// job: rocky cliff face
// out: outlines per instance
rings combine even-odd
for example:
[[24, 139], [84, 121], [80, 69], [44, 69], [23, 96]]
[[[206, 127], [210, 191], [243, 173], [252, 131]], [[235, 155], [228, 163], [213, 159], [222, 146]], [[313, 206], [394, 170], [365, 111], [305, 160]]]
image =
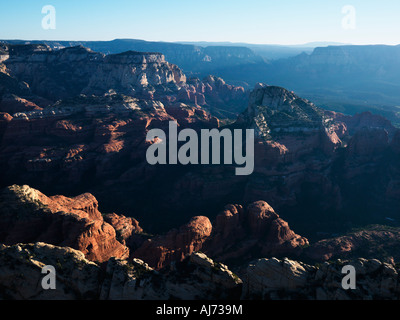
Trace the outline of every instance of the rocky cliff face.
[[26, 82], [29, 86], [32, 92], [39, 96], [55, 101], [56, 100], [75, 96], [81, 93], [82, 89], [87, 86], [92, 73], [105, 56], [82, 47], [74, 47], [59, 51], [53, 51], [48, 46], [40, 45], [22, 45], [20, 46], [9, 46], [9, 58], [4, 62], [10, 75], [20, 81]]
[[308, 240], [298, 235], [289, 227], [288, 223], [279, 217], [271, 206], [262, 200], [251, 204], [245, 211], [240, 205], [230, 205], [226, 206], [224, 211], [216, 217], [213, 232], [208, 242], [206, 242], [203, 251], [212, 257], [218, 257], [218, 261], [247, 260], [259, 257], [272, 256], [283, 256], [288, 255], [295, 256], [301, 253], [303, 247], [308, 246]]
[[42, 241], [50, 244], [66, 246], [80, 250], [89, 260], [101, 262], [107, 261], [110, 257], [127, 258], [129, 254], [129, 249], [116, 240], [116, 234], [114, 228], [103, 220], [102, 216], [98, 209], [98, 202], [91, 194], [86, 194], [73, 198], [69, 198], [62, 196], [48, 197], [38, 191], [27, 186], [14, 186], [2, 190], [1, 196], [0, 242], [6, 244], [26, 243]]
[[154, 42], [132, 39], [116, 39], [111, 41], [24, 41], [12, 40], [7, 42], [14, 44], [39, 44], [45, 44], [53, 49], [68, 48], [68, 47], [83, 46], [89, 48], [97, 52], [101, 52], [105, 54], [117, 54], [129, 51], [150, 52], [161, 52], [165, 55], [167, 60], [178, 65], [187, 72], [206, 75], [223, 67], [229, 67], [265, 61], [261, 57], [256, 54], [249, 48], [242, 46], [213, 46], [205, 47], [197, 45], [161, 42]]
[[210, 221], [207, 217], [194, 217], [189, 223], [183, 226], [178, 230], [175, 229], [168, 232], [166, 235], [153, 238], [146, 241], [133, 253], [133, 257], [140, 258], [156, 269], [160, 269], [170, 264], [175, 261], [179, 261], [183, 260], [185, 256], [201, 250], [205, 241], [210, 237], [212, 229], [212, 225]]
[[133, 257], [143, 260], [156, 269], [164, 267], [174, 261], [180, 261], [187, 255], [197, 251], [201, 251], [220, 262], [234, 261], [236, 264], [256, 258], [268, 256], [298, 256], [304, 247], [308, 245], [308, 240], [292, 231], [286, 221], [282, 220], [266, 202], [260, 201], [250, 205], [245, 213], [241, 205], [227, 205], [223, 213], [218, 215], [212, 225], [208, 218], [203, 216], [195, 217], [187, 224], [183, 226], [178, 230], [174, 229], [164, 235], [149, 239], [133, 252]]
[[103, 62], [98, 65], [91, 76], [87, 87], [83, 89], [82, 93], [89, 94], [101, 95], [111, 90], [130, 95], [141, 95], [151, 97], [155, 92], [157, 86], [171, 86], [172, 89], [178, 90], [179, 86], [186, 82], [186, 77], [180, 69], [175, 65], [167, 63], [163, 55], [155, 53], [142, 53], [129, 51], [121, 54], [106, 56]]
[[[352, 215], [352, 222], [357, 224], [363, 219], [371, 221], [372, 216], [376, 216], [372, 208], [364, 205], [366, 198], [373, 199], [390, 210], [390, 217], [395, 218], [392, 204], [398, 201], [393, 190], [397, 184], [397, 166], [394, 162], [396, 158], [392, 152], [397, 130], [391, 123], [382, 117], [367, 112], [353, 116], [347, 116], [332, 112], [323, 111], [308, 101], [283, 88], [259, 84], [251, 94], [248, 108], [238, 119], [236, 126], [255, 129], [258, 137], [255, 150], [255, 172], [246, 183], [245, 199], [250, 202], [262, 198], [277, 209], [298, 227], [297, 218], [293, 213], [294, 208], [301, 206], [301, 219], [328, 219], [335, 212], [341, 212], [342, 226], [350, 221], [342, 215]], [[322, 213], [323, 217], [309, 215], [316, 210]], [[377, 185], [373, 186], [367, 181], [377, 181]], [[331, 226], [340, 223], [336, 220], [331, 222]], [[385, 217], [381, 216], [379, 222], [383, 224]], [[367, 211], [370, 218], [365, 219]]]
[[[307, 100], [300, 98], [292, 92], [280, 87], [270, 86], [259, 83], [251, 93], [247, 110], [239, 117], [238, 124], [255, 129], [257, 137], [267, 140], [273, 140], [279, 142], [281, 138], [285, 139], [289, 136], [296, 136], [303, 140], [307, 143], [308, 138], [319, 137], [320, 147], [332, 150], [341, 143], [339, 139], [326, 120], [323, 110], [317, 107]], [[329, 140], [333, 146], [323, 145], [324, 140], [323, 136], [326, 136], [326, 145]], [[307, 147], [302, 146], [302, 149], [307, 149]]]
[[[329, 207], [340, 210], [342, 204], [340, 189], [330, 177], [331, 164], [337, 153], [343, 144], [338, 135], [339, 130], [338, 124], [326, 117], [323, 111], [308, 101], [283, 88], [259, 84], [251, 93], [248, 107], [238, 119], [236, 126], [255, 129], [257, 137], [255, 148], [255, 172], [249, 179], [246, 185], [245, 200], [250, 202], [259, 199], [264, 199], [273, 206], [280, 209], [284, 206], [296, 206], [304, 195], [305, 188], [311, 188], [307, 192], [313, 193], [315, 199], [325, 199], [317, 205], [323, 207], [322, 212]], [[346, 133], [347, 127], [343, 127]]]
[[[40, 44], [30, 44], [28, 45], [15, 45], [3, 46], [2, 65], [2, 73], [3, 81], [8, 81], [7, 88], [27, 85], [26, 92], [15, 89], [11, 91], [20, 97], [37, 103], [41, 102], [43, 107], [52, 102], [63, 99], [76, 97], [80, 94], [101, 96], [111, 91], [140, 98], [155, 100], [160, 100], [165, 103], [180, 101], [214, 108], [221, 101], [235, 98], [236, 105], [246, 100], [247, 95], [242, 87], [228, 86], [222, 88], [211, 85], [207, 79], [195, 87], [188, 83], [185, 75], [177, 66], [166, 61], [164, 55], [157, 53], [131, 51], [115, 54], [106, 55], [92, 51], [82, 46], [70, 47], [59, 50], [52, 50], [49, 46]], [[12, 113], [14, 108], [3, 106], [6, 112]], [[225, 102], [225, 106], [218, 106], [223, 109], [227, 107]]]

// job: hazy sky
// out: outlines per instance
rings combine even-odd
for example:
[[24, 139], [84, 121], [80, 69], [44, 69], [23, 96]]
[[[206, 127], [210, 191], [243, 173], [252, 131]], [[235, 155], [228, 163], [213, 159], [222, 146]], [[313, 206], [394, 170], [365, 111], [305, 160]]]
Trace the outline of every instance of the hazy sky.
[[[400, 44], [400, 0], [246, 0], [151, 0], [116, 0], [112, 1], [90, 0], [0, 0], [0, 39], [51, 40], [109, 40], [117, 38], [130, 38], [159, 41], [221, 41], [278, 44], [299, 44], [317, 41], [328, 41], [358, 44]], [[44, 5], [52, 5], [56, 10], [56, 30], [46, 30], [42, 29], [42, 20], [46, 15], [41, 13]], [[342, 12], [345, 5], [355, 9], [355, 20], [351, 17], [352, 11]]]

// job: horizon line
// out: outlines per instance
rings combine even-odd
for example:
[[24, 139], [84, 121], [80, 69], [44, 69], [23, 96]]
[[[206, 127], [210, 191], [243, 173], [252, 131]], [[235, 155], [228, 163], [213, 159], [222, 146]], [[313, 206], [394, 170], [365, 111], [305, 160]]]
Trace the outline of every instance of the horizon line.
[[208, 41], [204, 40], [200, 41], [190, 41], [188, 40], [182, 41], [147, 40], [135, 38], [115, 38], [107, 40], [101, 39], [103, 40], [63, 40], [59, 39], [55, 40], [43, 39], [22, 39], [14, 38], [10, 39], [0, 38], [0, 41], [21, 41], [30, 42], [28, 41], [41, 42], [47, 41], [50, 42], [110, 42], [120, 40], [133, 40], [146, 42], [161, 43], [165, 43], [187, 45], [198, 45], [202, 43], [207, 44], [213, 46], [224, 44], [227, 46], [232, 45], [232, 46], [237, 45], [244, 46], [242, 45], [261, 46], [270, 46], [293, 47], [308, 47], [331, 46], [396, 46], [400, 45], [400, 43], [395, 44], [379, 43], [344, 43], [332, 41], [315, 41], [303, 43], [292, 43], [288, 44], [270, 43], [257, 43], [243, 42], [221, 41]]

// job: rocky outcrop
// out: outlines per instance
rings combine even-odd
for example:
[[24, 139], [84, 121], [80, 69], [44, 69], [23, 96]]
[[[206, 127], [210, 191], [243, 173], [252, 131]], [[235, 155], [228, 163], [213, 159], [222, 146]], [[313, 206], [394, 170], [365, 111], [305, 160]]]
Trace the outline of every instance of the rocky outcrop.
[[99, 212], [97, 199], [89, 192], [72, 198], [59, 195], [48, 197], [39, 191], [29, 187], [14, 185], [3, 190], [1, 196], [0, 242], [10, 245], [14, 244], [40, 241], [55, 245], [71, 247], [84, 253], [87, 259], [93, 261], [104, 262], [113, 257], [132, 260], [139, 258], [158, 270], [184, 259], [193, 253], [202, 251], [219, 261], [226, 261], [233, 259], [244, 262], [252, 258], [269, 256], [298, 255], [308, 243], [307, 239], [296, 234], [290, 229], [287, 222], [281, 219], [267, 203], [262, 201], [251, 204], [245, 212], [240, 205], [228, 205], [223, 213], [217, 216], [213, 226], [208, 217], [198, 215], [178, 229], [173, 229], [163, 235], [153, 236], [145, 233], [136, 219], [113, 213], [104, 216]]
[[250, 260], [258, 257], [291, 255], [295, 256], [300, 254], [303, 247], [309, 244], [307, 239], [296, 234], [290, 229], [288, 223], [280, 218], [269, 204], [263, 201], [259, 201], [249, 205], [246, 211], [239, 205], [230, 205], [226, 206], [224, 212], [217, 216], [212, 234], [203, 251], [208, 255], [215, 258], [219, 261], [240, 260]]
[[308, 278], [308, 274], [307, 269], [310, 270], [313, 268], [298, 262], [287, 259], [281, 260], [274, 258], [271, 259], [261, 259], [252, 264], [249, 265], [247, 269], [244, 287], [244, 296], [248, 297], [253, 296], [260, 295], [259, 298], [263, 298], [272, 292], [282, 290], [295, 292], [301, 288], [306, 286]]
[[151, 267], [158, 270], [171, 268], [189, 256], [200, 264], [219, 269], [231, 277], [235, 278], [225, 266], [213, 262], [203, 254], [197, 252], [202, 251], [220, 261], [232, 259], [244, 262], [254, 257], [300, 253], [303, 246], [309, 244], [306, 239], [295, 234], [267, 203], [260, 201], [249, 206], [245, 214], [240, 205], [228, 205], [224, 212], [217, 217], [214, 230], [208, 217], [200, 216], [192, 218], [190, 222], [178, 229], [173, 229], [164, 235], [154, 236], [146, 235], [136, 219], [115, 214], [102, 215], [98, 210], [98, 203], [95, 197], [88, 193], [71, 198], [60, 195], [49, 197], [31, 187], [14, 185], [3, 190], [1, 196], [0, 242], [10, 246], [21, 243], [43, 242], [48, 244], [73, 248], [83, 253], [86, 259], [101, 263], [107, 262], [112, 258], [125, 260], [123, 264], [136, 263], [137, 259], [144, 261]]
[[107, 266], [107, 271], [106, 280], [111, 277], [110, 286], [111, 290], [104, 290], [105, 286], [103, 285], [101, 298], [115, 300], [168, 300], [172, 299], [177, 300], [194, 300], [237, 299], [240, 297], [242, 281], [225, 266], [221, 264], [216, 263], [203, 254], [199, 253], [195, 253], [183, 261], [178, 263], [171, 268], [166, 268], [159, 272], [153, 271], [139, 260], [135, 260], [129, 264], [119, 261], [111, 260]]
[[[303, 128], [317, 129], [321, 127], [323, 122], [323, 114], [321, 110], [308, 101], [297, 96], [292, 92], [280, 87], [266, 85], [260, 83], [255, 87], [250, 96], [248, 108], [244, 115], [249, 121], [254, 121], [253, 125], [257, 127], [260, 136], [266, 136], [274, 131], [283, 132], [287, 130], [293, 131], [299, 131]], [[261, 124], [262, 117], [264, 121]]]
[[38, 110], [42, 110], [42, 108], [41, 108], [33, 102], [27, 100], [14, 95], [3, 95], [3, 96], [0, 103], [0, 110], [1, 112], [5, 112], [11, 114], [19, 113], [20, 112]]
[[231, 260], [245, 262], [257, 257], [290, 255], [297, 256], [302, 252], [302, 248], [308, 245], [308, 240], [294, 233], [289, 227], [288, 223], [280, 218], [266, 202], [260, 201], [250, 205], [246, 211], [239, 205], [228, 205], [222, 213], [218, 215], [212, 225], [207, 217], [199, 216], [192, 218], [190, 222], [178, 229], [174, 229], [163, 235], [145, 239], [139, 235], [131, 234], [127, 241], [131, 250], [131, 257], [141, 259], [154, 268], [159, 270], [177, 261], [183, 260], [186, 256], [199, 251], [203, 252], [215, 260], [223, 262]]
[[226, 84], [222, 78], [216, 77], [210, 75], [201, 80], [198, 78], [191, 78], [187, 80], [187, 84], [183, 86], [178, 93], [177, 100], [186, 103], [192, 103], [209, 109], [212, 114], [225, 118], [232, 118], [233, 115], [242, 111], [244, 106], [247, 104], [248, 94], [243, 87]]
[[142, 96], [153, 97], [156, 91], [155, 87], [160, 86], [173, 85], [178, 86], [186, 82], [186, 77], [180, 69], [175, 65], [167, 63], [163, 55], [155, 53], [145, 53], [129, 51], [121, 54], [106, 56], [103, 62], [97, 66], [90, 78], [88, 85], [81, 93], [88, 94], [102, 95], [112, 89], [124, 94], [133, 95], [137, 93]]
[[[343, 225], [350, 215], [374, 215], [375, 206], [378, 202], [390, 212], [389, 216], [395, 216], [393, 203], [398, 201], [398, 166], [395, 162], [391, 152], [396, 150], [395, 128], [384, 118], [367, 112], [353, 116], [348, 116], [322, 110], [306, 100], [283, 88], [258, 84], [251, 94], [248, 108], [239, 118], [235, 124], [241, 128], [254, 128], [258, 138], [255, 147], [255, 170], [246, 183], [245, 202], [251, 202], [262, 198], [280, 212], [296, 219], [291, 213], [299, 209], [302, 216], [320, 220], [320, 215], [311, 217], [311, 211], [324, 212], [322, 220], [328, 221], [332, 216], [332, 212], [338, 212]], [[327, 222], [326, 229], [336, 225], [340, 231], [339, 221]], [[360, 209], [367, 199], [368, 205], [364, 211]], [[291, 223], [297, 227], [303, 222], [299, 220]], [[374, 180], [379, 186], [370, 184]]]
[[190, 255], [194, 252], [201, 250], [203, 244], [208, 238], [211, 235], [212, 227], [210, 220], [206, 217], [203, 216], [193, 217], [189, 223], [183, 226], [179, 230], [175, 229], [170, 231], [165, 235], [149, 239], [139, 248], [133, 253], [134, 257], [145, 261], [154, 268], [160, 269], [174, 261], [180, 261], [184, 259], [186, 255]]
[[326, 261], [340, 258], [349, 259], [357, 257], [384, 259], [391, 257], [396, 261], [400, 259], [397, 247], [400, 236], [400, 231], [397, 227], [392, 227], [376, 225], [346, 234], [347, 235], [339, 236], [334, 238], [321, 240], [311, 245], [305, 252], [308, 257], [318, 261]]
[[[331, 263], [325, 263], [319, 266], [312, 266], [288, 259], [280, 260], [274, 259], [261, 259], [249, 265], [246, 275], [243, 280], [243, 293], [242, 298], [248, 299], [287, 300], [381, 300], [391, 299], [396, 300], [400, 297], [398, 270], [392, 263], [382, 262], [376, 259], [338, 260]], [[348, 265], [353, 266], [356, 272], [356, 290], [343, 290], [342, 281], [346, 274], [342, 274], [343, 267]]]
[[[96, 299], [99, 295], [100, 286], [99, 279], [102, 271], [98, 265], [86, 259], [83, 253], [79, 251], [64, 247], [57, 247], [43, 243], [35, 243], [33, 244], [19, 244], [11, 246], [7, 246], [0, 244], [0, 296], [2, 299], [23, 300], [65, 300]], [[42, 268], [46, 266], [53, 266], [56, 271], [56, 290], [44, 290], [41, 285], [43, 277], [47, 274], [42, 274]]]
[[27, 186], [20, 186], [14, 185], [1, 191], [0, 232], [0, 242], [9, 245], [20, 243], [41, 242], [74, 248], [85, 254], [86, 258], [92, 261], [105, 262], [111, 257], [124, 258], [129, 257], [129, 249], [116, 240], [116, 233], [113, 227], [104, 221], [102, 216], [98, 209], [97, 200], [90, 194], [85, 194], [72, 198], [61, 196], [47, 197], [39, 191]]
[[[172, 300], [228, 300], [251, 299], [284, 300], [376, 300], [399, 299], [400, 293], [398, 270], [393, 263], [372, 259], [340, 260], [315, 266], [288, 259], [279, 260], [275, 258], [258, 260], [249, 264], [241, 279], [229, 270], [227, 266], [215, 262], [202, 253], [195, 253], [184, 260], [160, 271], [155, 271], [142, 261], [135, 259], [129, 262], [112, 257], [102, 268], [97, 264], [87, 260], [81, 252], [70, 248], [58, 247], [43, 243], [9, 245], [0, 245], [0, 298], [19, 300]], [[356, 273], [356, 289], [345, 291], [342, 286], [343, 277], [342, 268], [348, 265], [354, 266]], [[41, 269], [46, 266], [53, 266], [55, 271], [56, 288], [52, 290], [44, 290], [41, 284], [45, 275]]]
[[[44, 243], [20, 244], [12, 246], [0, 245], [0, 299], [35, 300], [156, 300], [191, 300], [236, 299], [240, 297], [242, 281], [225, 266], [214, 262], [203, 254], [195, 254], [178, 264], [174, 268], [156, 272], [141, 260], [136, 259], [130, 262], [112, 258], [106, 263], [105, 269], [94, 263], [87, 260], [81, 252], [69, 248], [52, 246]], [[45, 274], [41, 273], [43, 266], [53, 266], [56, 273], [56, 290], [44, 290], [40, 284]]]
[[389, 120], [380, 115], [374, 114], [368, 111], [366, 112], [358, 113], [353, 116], [345, 115], [341, 113], [330, 111], [325, 111], [325, 116], [333, 120], [337, 125], [341, 125], [345, 127], [348, 135], [353, 136], [357, 132], [361, 130], [366, 128], [373, 129], [383, 129], [387, 131], [391, 140], [396, 130], [396, 129]]
[[104, 220], [112, 226], [116, 230], [117, 236], [121, 242], [129, 247], [133, 247], [135, 243], [135, 235], [143, 232], [143, 229], [139, 226], [139, 222], [134, 218], [130, 217], [126, 217], [122, 215], [118, 215], [114, 213], [110, 214], [104, 215]]
[[[80, 94], [83, 88], [87, 86], [90, 78], [97, 65], [103, 60], [104, 55], [92, 51], [81, 46], [68, 48], [61, 50], [52, 50], [49, 46], [30, 44], [24, 45], [9, 46], [9, 58], [4, 63], [7, 67], [9, 74], [18, 80], [29, 84], [30, 90], [35, 94], [54, 101], [75, 96]], [[62, 76], [68, 73], [68, 77]]]
[[256, 136], [265, 141], [272, 140], [287, 145], [290, 153], [299, 152], [294, 148], [294, 143], [290, 144], [290, 139], [297, 138], [297, 144], [301, 144], [302, 151], [314, 150], [319, 147], [325, 152], [331, 152], [337, 147], [341, 145], [341, 141], [337, 136], [335, 131], [326, 120], [323, 110], [317, 107], [308, 100], [300, 98], [292, 92], [280, 87], [266, 85], [259, 83], [255, 88], [250, 95], [248, 107], [238, 120], [238, 125], [244, 125], [255, 130]]
[[[9, 45], [3, 58], [4, 76], [7, 81], [4, 91], [22, 96], [23, 91], [14, 89], [10, 91], [11, 87], [16, 87], [26, 84], [25, 96], [34, 96], [34, 100], [44, 102], [43, 98], [56, 102], [61, 99], [73, 98], [80, 94], [102, 96], [110, 91], [128, 95], [137, 98], [152, 100], [159, 100], [165, 104], [180, 102], [229, 110], [231, 104], [237, 106], [246, 102], [247, 95], [242, 87], [227, 85], [222, 79], [211, 77], [206, 78], [203, 82], [197, 79], [187, 80], [185, 75], [179, 67], [166, 61], [164, 55], [154, 52], [147, 52], [127, 51], [122, 53], [105, 55], [93, 51], [82, 46], [69, 47], [58, 50], [53, 50], [48, 46], [40, 44], [27, 44], [25, 45]], [[0, 110], [11, 113], [32, 110], [35, 104], [29, 101], [12, 101], [8, 98], [4, 98], [4, 103], [0, 104]], [[0, 86], [0, 101], [3, 93]], [[232, 117], [228, 112], [227, 116]], [[68, 77], [63, 76], [68, 73]]]

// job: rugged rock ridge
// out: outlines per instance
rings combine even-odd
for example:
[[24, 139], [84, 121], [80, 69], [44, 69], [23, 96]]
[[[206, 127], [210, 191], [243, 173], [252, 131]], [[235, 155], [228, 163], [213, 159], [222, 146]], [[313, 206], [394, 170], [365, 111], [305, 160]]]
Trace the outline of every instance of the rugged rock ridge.
[[172, 89], [178, 90], [179, 86], [186, 82], [186, 77], [180, 69], [175, 65], [167, 63], [163, 55], [156, 53], [142, 53], [131, 51], [115, 55], [109, 55], [105, 57], [101, 64], [99, 64], [90, 77], [88, 86], [82, 90], [82, 94], [90, 94], [101, 95], [111, 90], [130, 95], [135, 95], [137, 92], [143, 96], [147, 95], [149, 98], [153, 98], [157, 86], [172, 85]]
[[302, 248], [309, 244], [307, 239], [298, 235], [291, 230], [287, 222], [280, 218], [269, 204], [263, 201], [259, 201], [249, 205], [246, 211], [239, 205], [228, 205], [222, 213], [218, 215], [214, 224], [213, 232], [208, 242], [206, 242], [202, 251], [212, 257], [218, 258], [218, 261], [243, 260], [250, 260], [258, 257], [291, 255], [294, 256], [301, 254]]
[[[177, 66], [166, 61], [164, 55], [158, 53], [129, 51], [117, 54], [106, 55], [92, 51], [82, 46], [70, 47], [58, 50], [53, 50], [48, 46], [40, 44], [31, 44], [27, 45], [14, 45], [4, 46], [2, 58], [4, 68], [4, 72], [15, 82], [26, 84], [27, 88], [25, 93], [15, 90], [9, 92], [37, 103], [41, 102], [40, 107], [44, 107], [61, 99], [76, 97], [80, 94], [101, 96], [111, 91], [140, 98], [154, 100], [160, 100], [165, 104], [176, 102], [189, 102], [209, 107], [214, 107], [223, 100], [235, 99], [237, 105], [246, 100], [247, 95], [242, 87], [228, 86], [211, 86], [206, 78], [204, 85], [195, 87], [188, 83], [185, 75]], [[8, 112], [4, 106], [6, 112], [12, 113], [12, 107]], [[207, 86], [207, 90], [203, 89]]]
[[[243, 291], [242, 298], [248, 299], [289, 300], [297, 299], [306, 300], [384, 300], [389, 299], [398, 300], [400, 293], [398, 270], [394, 264], [380, 261], [375, 259], [339, 260], [317, 266], [313, 266], [287, 259], [282, 260], [274, 259], [261, 259], [249, 265], [243, 283]], [[354, 266], [357, 274], [357, 283], [356, 290], [345, 291], [342, 287], [342, 268], [347, 265]]]
[[259, 136], [266, 138], [275, 134], [283, 132], [289, 133], [299, 131], [303, 132], [320, 130], [326, 127], [323, 110], [318, 108], [310, 102], [297, 96], [292, 92], [280, 87], [258, 84], [251, 93], [249, 100], [249, 105], [243, 116], [248, 125], [255, 127]]
[[[2, 299], [23, 300], [63, 300], [86, 299], [96, 299], [99, 295], [99, 284], [100, 266], [86, 259], [82, 252], [66, 247], [58, 247], [40, 242], [33, 244], [23, 244], [11, 246], [0, 244], [0, 258], [1, 262], [0, 283], [0, 295]], [[42, 268], [47, 265], [55, 266], [57, 275], [56, 284], [57, 290], [43, 290], [40, 284], [43, 277], [41, 273]]]
[[[105, 271], [99, 265], [87, 260], [81, 252], [68, 248], [57, 247], [43, 243], [10, 245], [8, 246], [0, 245], [0, 298], [5, 299], [32, 300], [89, 300], [93, 299], [108, 300], [191, 300], [236, 299], [240, 297], [242, 281], [225, 266], [214, 262], [203, 254], [194, 254], [181, 263], [177, 264], [175, 268], [156, 272], [140, 260], [135, 260], [129, 263], [112, 257], [106, 264]], [[40, 285], [42, 277], [41, 270], [45, 265], [53, 265], [56, 269], [56, 290], [43, 290]]]
[[2, 190], [0, 197], [1, 208], [0, 217], [0, 243], [11, 244], [33, 242], [45, 242], [50, 244], [66, 246], [80, 250], [89, 260], [103, 262], [108, 260], [112, 257], [125, 258], [129, 257], [129, 249], [116, 240], [116, 234], [114, 228], [103, 220], [102, 216], [98, 209], [98, 202], [91, 194], [86, 194], [73, 198], [69, 198], [62, 196], [48, 197], [38, 191], [27, 186], [13, 186]]
[[136, 235], [142, 233], [143, 229], [139, 226], [139, 222], [135, 218], [123, 216], [124, 215], [118, 215], [114, 213], [108, 214], [103, 216], [104, 220], [112, 226], [115, 230], [117, 234], [117, 238], [120, 242], [129, 247], [132, 248], [136, 245]]
[[201, 251], [217, 261], [225, 263], [231, 261], [238, 263], [256, 258], [270, 256], [298, 256], [309, 243], [307, 239], [298, 235], [289, 227], [288, 223], [279, 217], [272, 208], [265, 201], [259, 201], [249, 205], [246, 212], [240, 205], [228, 205], [222, 213], [218, 215], [212, 225], [208, 218], [203, 216], [194, 217], [189, 223], [183, 226], [178, 230], [174, 229], [163, 235], [145, 241], [137, 250], [133, 251], [133, 257], [143, 260], [155, 269], [160, 269], [168, 265], [172, 262], [182, 260], [185, 256], [197, 251]]
[[387, 131], [390, 139], [392, 139], [397, 130], [392, 124], [389, 120], [380, 115], [374, 114], [368, 111], [367, 112], [359, 113], [353, 116], [345, 115], [337, 112], [329, 111], [324, 112], [326, 119], [327, 117], [330, 121], [334, 121], [338, 126], [343, 125], [346, 129], [344, 133], [350, 136], [352, 136], [358, 131], [364, 128], [377, 129], [383, 129]]
[[[331, 214], [339, 212], [345, 224], [346, 214], [361, 220], [361, 208], [371, 216], [374, 215], [372, 207], [376, 201], [390, 210], [389, 216], [393, 218], [397, 217], [393, 211], [393, 204], [399, 201], [394, 190], [398, 184], [398, 166], [395, 162], [396, 157], [393, 153], [397, 141], [394, 137], [398, 131], [391, 123], [382, 117], [367, 113], [347, 116], [332, 112], [323, 111], [308, 101], [283, 88], [259, 84], [251, 94], [248, 108], [238, 119], [236, 126], [255, 129], [258, 137], [255, 150], [256, 165], [254, 174], [250, 176], [246, 186], [245, 201], [251, 202], [260, 199], [264, 199], [283, 214], [288, 214], [298, 227], [293, 213], [301, 202], [301, 210], [304, 220], [321, 218], [307, 216], [314, 210], [324, 212], [324, 219], [328, 219]], [[364, 208], [365, 198], [374, 199]], [[385, 223], [383, 215], [378, 223]], [[371, 185], [369, 181], [376, 181], [377, 185]], [[292, 208], [282, 211], [285, 206]], [[331, 225], [340, 223], [333, 221]]]
[[0, 213], [0, 242], [9, 245], [31, 242], [44, 242], [55, 245], [68, 246], [79, 250], [85, 254], [86, 258], [92, 261], [104, 262], [113, 257], [132, 261], [136, 258], [143, 260], [153, 268], [158, 270], [183, 259], [195, 252], [201, 251], [221, 262], [231, 259], [247, 261], [256, 257], [294, 255], [301, 253], [303, 246], [308, 245], [308, 240], [294, 233], [285, 221], [281, 219], [267, 203], [260, 201], [249, 206], [245, 215], [240, 206], [229, 205], [222, 214], [218, 216], [213, 226], [208, 217], [196, 216], [188, 223], [178, 229], [174, 229], [163, 235], [155, 236], [146, 235], [136, 219], [112, 213], [103, 216], [98, 210], [98, 203], [94, 196], [88, 193], [72, 198], [61, 196], [46, 197], [43, 193], [28, 186], [18, 186], [14, 185], [3, 190], [1, 194], [2, 209]]
[[[298, 158], [304, 154], [309, 154], [319, 150], [330, 156], [342, 143], [336, 132], [337, 128], [324, 114], [323, 110], [317, 107], [309, 101], [299, 97], [292, 92], [280, 87], [266, 85], [260, 83], [255, 88], [250, 95], [248, 107], [239, 117], [236, 123], [239, 127], [253, 128], [261, 145], [256, 148], [264, 153], [272, 146], [280, 148], [281, 157], [285, 156], [289, 161]], [[262, 154], [254, 158], [264, 158]]]
[[[258, 260], [248, 266], [242, 280], [224, 265], [215, 262], [202, 253], [195, 253], [173, 267], [156, 272], [142, 261], [137, 259], [129, 263], [112, 257], [106, 264], [104, 269], [97, 264], [87, 260], [81, 252], [68, 248], [63, 248], [41, 243], [11, 245], [0, 245], [0, 299], [33, 300], [78, 300], [90, 300], [94, 299], [107, 300], [205, 300], [244, 299], [291, 300], [295, 299], [310, 300], [368, 300], [398, 299], [400, 292], [398, 270], [393, 264], [376, 260], [359, 259], [350, 261], [337, 260], [333, 263], [327, 263], [317, 266], [313, 266], [287, 259], [279, 260], [275, 258]], [[357, 290], [346, 291], [342, 289], [341, 282], [343, 278], [342, 267], [349, 264], [353, 265], [357, 272]], [[45, 290], [39, 285], [43, 277], [41, 270], [46, 265], [53, 265], [56, 270], [56, 290]]]
[[230, 85], [225, 82], [222, 78], [209, 75], [201, 81], [199, 78], [189, 78], [186, 83], [178, 93], [177, 100], [186, 103], [191, 103], [208, 108], [216, 116], [224, 118], [232, 118], [232, 116], [242, 111], [248, 101], [248, 94], [243, 87]]
[[245, 201], [251, 202], [260, 199], [264, 199], [274, 207], [297, 205], [299, 196], [303, 192], [304, 184], [309, 184], [320, 194], [319, 198], [324, 199], [323, 206], [336, 208], [340, 211], [341, 203], [340, 191], [333, 181], [329, 181], [329, 172], [332, 161], [335, 157], [336, 152], [343, 144], [337, 134], [338, 128], [335, 123], [325, 116], [323, 110], [317, 107], [307, 100], [301, 98], [292, 92], [280, 87], [258, 84], [251, 94], [248, 107], [238, 119], [235, 125], [241, 127], [254, 129], [257, 137], [255, 148], [255, 173], [249, 177], [246, 190]]
[[[162, 52], [166, 57], [168, 61], [178, 65], [187, 72], [191, 72], [205, 74], [222, 67], [227, 67], [249, 63], [254, 63], [264, 61], [261, 57], [257, 55], [250, 49], [246, 47], [232, 46], [217, 46], [205, 47], [196, 45], [160, 42], [151, 42], [142, 40], [130, 39], [117, 39], [110, 41], [42, 41], [39, 43], [43, 43], [54, 49], [57, 49], [82, 45], [95, 51], [107, 54], [116, 54], [127, 51], [154, 52]], [[5, 42], [13, 44], [26, 44], [27, 41], [10, 40]], [[31, 41], [28, 43], [38, 43], [39, 41]]]
[[208, 217], [195, 217], [187, 224], [183, 226], [178, 230], [175, 229], [168, 232], [166, 235], [153, 238], [146, 241], [137, 250], [133, 252], [133, 257], [140, 258], [156, 269], [160, 269], [170, 264], [175, 261], [182, 261], [186, 255], [191, 254], [202, 249], [203, 244], [211, 234], [212, 229], [212, 225]]
[[50, 100], [55, 101], [80, 94], [83, 88], [87, 86], [90, 78], [97, 65], [101, 63], [104, 58], [103, 54], [96, 53], [83, 47], [75, 47], [57, 51], [53, 51], [49, 47], [41, 45], [23, 45], [19, 46], [9, 46], [9, 58], [4, 62], [10, 75], [19, 81], [27, 83], [32, 93]]

